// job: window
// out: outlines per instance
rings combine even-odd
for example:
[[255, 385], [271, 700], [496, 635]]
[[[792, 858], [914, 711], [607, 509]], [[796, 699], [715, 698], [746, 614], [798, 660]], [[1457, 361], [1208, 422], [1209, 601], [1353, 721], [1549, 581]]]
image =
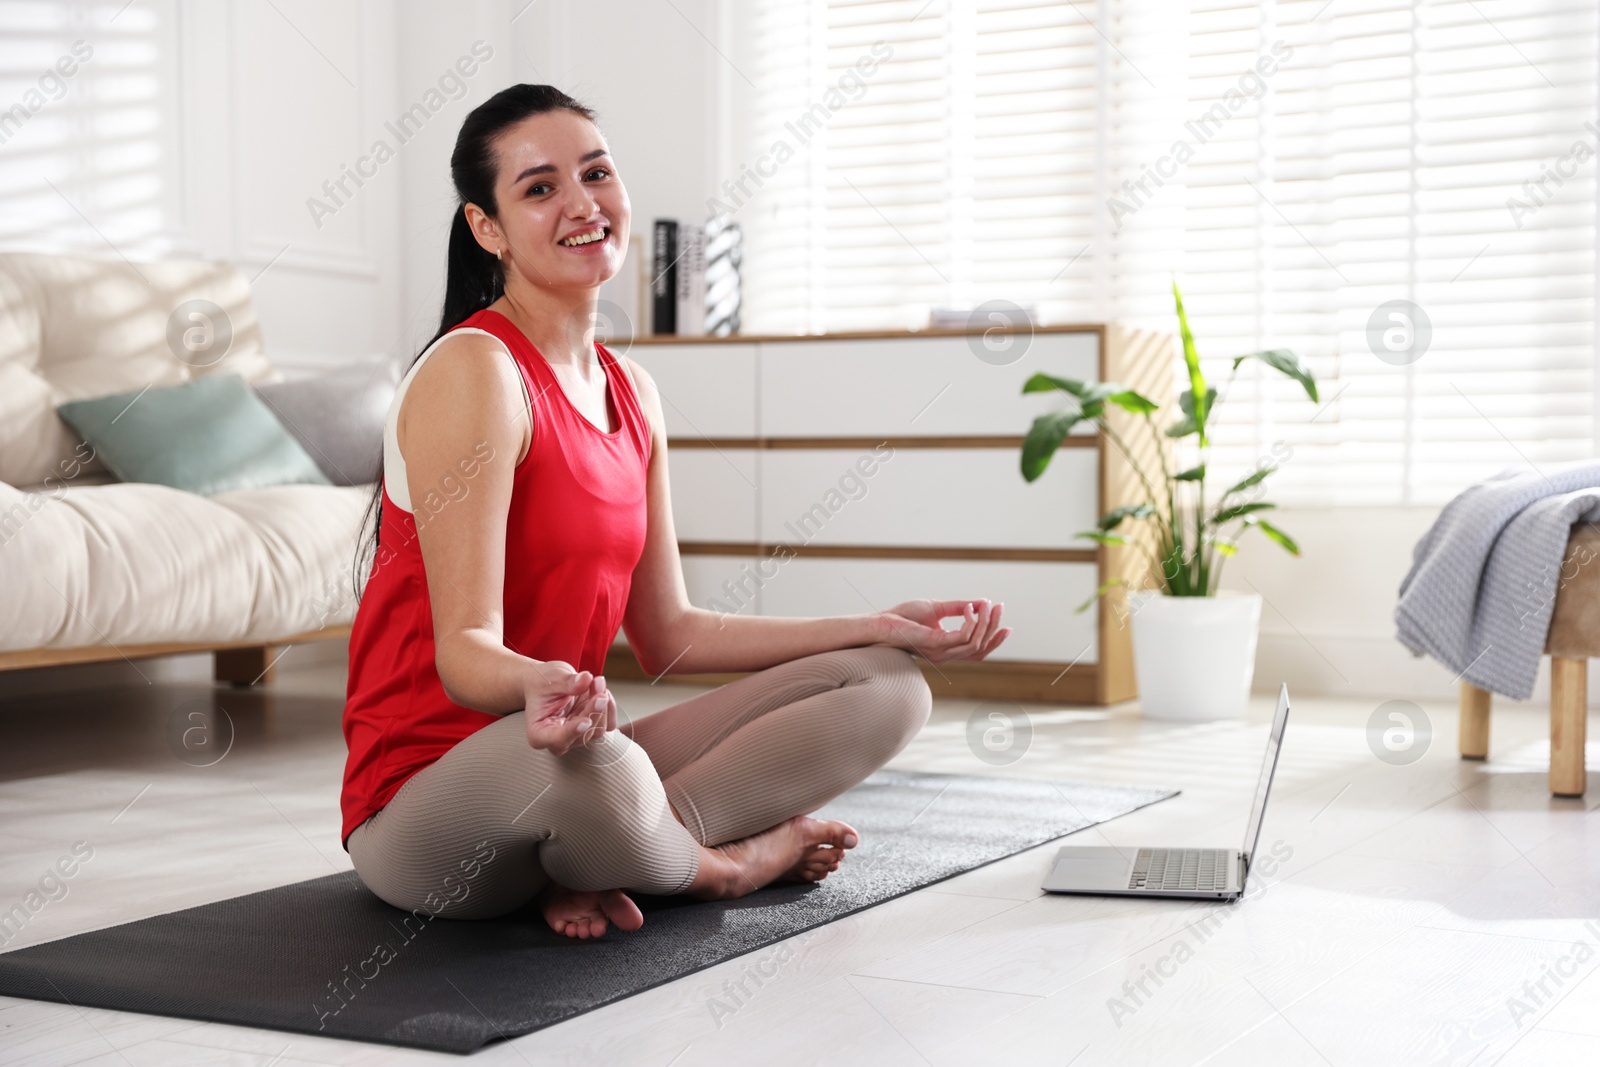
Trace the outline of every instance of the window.
[[7, 7], [5, 62], [0, 71], [0, 191], [8, 198], [8, 210], [0, 220], [0, 244], [7, 249], [143, 259], [158, 258], [176, 248], [182, 210], [179, 192], [170, 177], [177, 151], [178, 77], [174, 62], [177, 22], [172, 0], [128, 4], [123, 0], [77, 0], [71, 3], [20, 0]]
[[1543, 467], [1592, 455], [1595, 432], [1597, 66], [1600, 17], [1593, 2], [1487, 0], [1166, 4], [1155, 0], [958, 0], [808, 4], [761, 0], [736, 31], [757, 87], [733, 138], [759, 176], [733, 204], [746, 231], [746, 331], [807, 332], [924, 326], [931, 308], [1010, 299], [1051, 322], [1115, 319], [1173, 329], [1169, 278], [1179, 278], [1210, 378], [1221, 385], [1232, 355], [1268, 347], [1292, 347], [1314, 368], [1324, 403], [1313, 406], [1293, 383], [1247, 364], [1222, 404], [1213, 464], [1241, 468], [1290, 449], [1272, 496], [1289, 504], [1435, 504], [1505, 466]]

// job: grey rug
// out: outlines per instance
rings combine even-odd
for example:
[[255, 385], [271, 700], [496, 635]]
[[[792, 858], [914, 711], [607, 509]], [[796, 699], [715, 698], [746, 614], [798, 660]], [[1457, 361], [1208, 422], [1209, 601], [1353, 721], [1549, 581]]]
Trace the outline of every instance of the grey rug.
[[377, 899], [350, 873], [318, 878], [0, 954], [0, 995], [466, 1053], [492, 1041], [529, 1033], [980, 866], [1175, 795], [1177, 790], [880, 770], [815, 814], [848, 821], [861, 832], [861, 843], [825, 882], [772, 886], [738, 900], [719, 902], [634, 895], [645, 915], [644, 928], [584, 942], [553, 934], [532, 907], [495, 921], [417, 920]]

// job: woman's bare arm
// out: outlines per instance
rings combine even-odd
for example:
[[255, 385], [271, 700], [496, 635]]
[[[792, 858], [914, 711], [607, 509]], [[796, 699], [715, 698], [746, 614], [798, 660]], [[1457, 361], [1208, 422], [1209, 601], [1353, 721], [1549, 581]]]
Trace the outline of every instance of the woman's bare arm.
[[[419, 370], [406, 391], [397, 420], [397, 438], [406, 462], [406, 476], [426, 575], [434, 632], [436, 667], [447, 697], [455, 704], [494, 714], [530, 710], [530, 742], [562, 751], [581, 716], [595, 709], [602, 721], [615, 714], [602, 686], [590, 696], [592, 676], [564, 663], [539, 661], [505, 645], [503, 606], [507, 524], [515, 469], [531, 442], [531, 428], [518, 372], [496, 340], [478, 333], [445, 339]], [[571, 726], [535, 735], [535, 707], [553, 715], [577, 711]]]
[[[671, 511], [666, 437], [660, 395], [648, 372], [628, 358], [652, 435], [652, 451], [648, 474], [648, 535], [642, 557], [634, 572], [624, 626], [629, 645], [643, 669], [652, 674], [759, 670], [814, 653], [883, 643], [917, 652], [933, 662], [988, 656], [1011, 632], [1000, 626], [1001, 606], [977, 599], [968, 615], [963, 601], [910, 601], [886, 610], [831, 617], [778, 617], [720, 613], [694, 607], [688, 599]], [[942, 630], [938, 619], [959, 614], [965, 615], [960, 630]]]

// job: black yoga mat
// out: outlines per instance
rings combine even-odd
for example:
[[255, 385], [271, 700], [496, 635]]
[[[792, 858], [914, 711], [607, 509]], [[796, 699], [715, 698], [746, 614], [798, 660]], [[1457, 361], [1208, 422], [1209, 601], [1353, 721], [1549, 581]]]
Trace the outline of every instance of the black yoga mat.
[[862, 835], [837, 872], [819, 883], [773, 885], [738, 900], [715, 902], [635, 894], [646, 921], [638, 932], [610, 930], [598, 940], [578, 941], [554, 934], [533, 906], [495, 921], [422, 920], [379, 901], [351, 873], [331, 875], [0, 954], [0, 995], [466, 1053], [494, 1040], [526, 1034], [1004, 857], [1175, 795], [1176, 790], [880, 770], [814, 814], [849, 821]]

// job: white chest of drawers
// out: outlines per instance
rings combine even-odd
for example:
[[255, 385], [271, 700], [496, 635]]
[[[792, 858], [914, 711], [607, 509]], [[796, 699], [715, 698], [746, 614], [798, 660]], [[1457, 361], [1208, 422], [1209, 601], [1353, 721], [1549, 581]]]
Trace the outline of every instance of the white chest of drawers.
[[[672, 508], [690, 599], [699, 608], [752, 614], [818, 616], [877, 611], [914, 597], [1003, 600], [1011, 636], [986, 662], [921, 663], [935, 696], [1105, 704], [1135, 695], [1126, 621], [1110, 599], [1079, 615], [1073, 610], [1126, 565], [1121, 550], [1073, 538], [1111, 507], [1136, 501], [1124, 458], [1092, 426], [1080, 425], [1035, 484], [1019, 473], [1022, 437], [1034, 416], [1063, 407], [1062, 393], [1022, 394], [1023, 383], [1037, 371], [1086, 380], [1121, 381], [1163, 402], [1171, 394], [1172, 338], [1105, 325], [1041, 327], [1025, 334], [983, 334], [949, 331], [787, 337], [643, 338], [607, 346], [646, 367], [660, 388], [667, 429]], [[619, 636], [606, 668], [614, 677], [644, 677]], [[737, 675], [668, 675], [675, 680], [716, 683]]]

